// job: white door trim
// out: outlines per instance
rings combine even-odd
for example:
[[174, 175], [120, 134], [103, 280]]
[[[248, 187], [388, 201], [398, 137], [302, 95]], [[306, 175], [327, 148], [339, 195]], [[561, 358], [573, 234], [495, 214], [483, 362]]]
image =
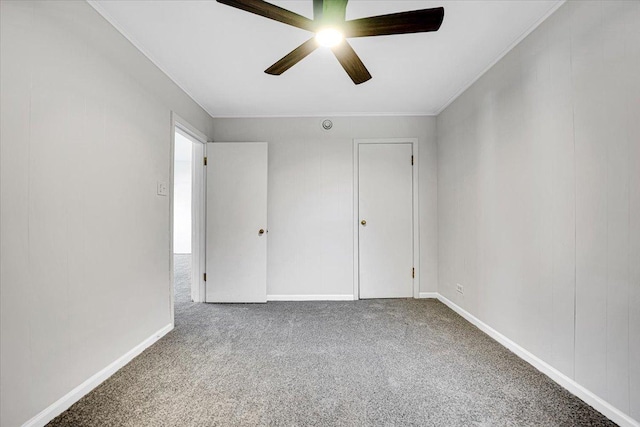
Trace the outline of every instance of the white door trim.
[[205, 250], [206, 244], [205, 237], [206, 215], [206, 175], [204, 164], [204, 159], [206, 156], [206, 141], [198, 140], [194, 144], [192, 159], [192, 253], [192, 265], [191, 296], [194, 302], [205, 302], [205, 284], [204, 280], [205, 264]]
[[353, 190], [353, 220], [352, 225], [353, 229], [354, 265], [354, 278], [353, 282], [354, 298], [356, 300], [360, 298], [359, 285], [359, 190], [359, 144], [404, 144], [411, 143], [414, 161], [413, 168], [413, 265], [415, 269], [415, 276], [413, 279], [413, 298], [420, 298], [420, 275], [419, 262], [420, 258], [419, 225], [419, 178], [418, 174], [419, 168], [419, 140], [416, 138], [383, 138], [379, 139], [353, 139], [353, 169], [354, 173], [353, 180], [354, 185]]
[[[170, 157], [170, 177], [169, 181], [170, 197], [170, 208], [169, 217], [170, 229], [169, 244], [170, 308], [171, 324], [174, 325], [174, 294], [175, 290], [173, 253], [174, 247], [173, 237], [174, 229], [174, 202], [173, 198], [175, 150], [175, 133], [179, 131], [193, 141], [200, 143], [206, 148], [207, 136], [172, 110], [171, 114]], [[194, 160], [193, 167], [193, 183], [196, 183], [196, 175], [201, 182], [199, 189], [202, 195], [191, 200], [203, 199], [197, 208], [192, 210], [192, 219], [193, 223], [192, 234], [192, 254], [193, 276], [198, 277], [197, 282], [192, 279], [192, 300], [197, 301], [204, 301], [204, 283], [203, 279], [204, 269], [204, 197], [204, 166]], [[198, 239], [194, 239], [193, 236], [202, 236]], [[197, 185], [193, 185], [195, 192]]]

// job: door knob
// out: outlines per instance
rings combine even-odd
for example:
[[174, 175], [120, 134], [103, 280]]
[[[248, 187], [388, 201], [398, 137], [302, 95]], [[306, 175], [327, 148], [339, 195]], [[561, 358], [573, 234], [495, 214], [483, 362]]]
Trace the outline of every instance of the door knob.
[[259, 235], [263, 235], [265, 232], [265, 230], [264, 229], [260, 229], [258, 233]]
[[366, 225], [366, 220], [363, 219], [361, 222], [361, 223], [363, 226]]

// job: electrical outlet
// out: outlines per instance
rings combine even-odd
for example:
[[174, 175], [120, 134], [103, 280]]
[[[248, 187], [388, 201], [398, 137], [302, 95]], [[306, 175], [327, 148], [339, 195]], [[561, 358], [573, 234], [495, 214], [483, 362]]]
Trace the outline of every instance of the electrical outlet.
[[168, 194], [168, 188], [166, 183], [162, 182], [157, 182], [157, 195], [163, 196], [167, 196]]
[[456, 286], [456, 291], [461, 294], [464, 294], [463, 286], [462, 285], [458, 283]]

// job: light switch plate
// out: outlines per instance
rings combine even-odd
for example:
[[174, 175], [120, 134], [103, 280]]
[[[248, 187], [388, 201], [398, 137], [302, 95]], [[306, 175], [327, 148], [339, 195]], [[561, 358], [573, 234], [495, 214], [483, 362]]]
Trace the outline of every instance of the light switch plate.
[[168, 194], [168, 187], [166, 183], [162, 182], [157, 182], [157, 195], [163, 196], [167, 196]]

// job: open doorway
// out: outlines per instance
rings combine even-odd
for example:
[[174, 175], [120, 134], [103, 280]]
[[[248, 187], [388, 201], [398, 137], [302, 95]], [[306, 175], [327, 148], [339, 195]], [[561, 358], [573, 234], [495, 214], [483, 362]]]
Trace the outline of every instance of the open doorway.
[[206, 137], [174, 114], [173, 156], [172, 207], [172, 249], [171, 253], [172, 261], [172, 298], [175, 304], [204, 301], [204, 225], [205, 207], [204, 160], [206, 145]]
[[174, 297], [176, 302], [185, 302], [193, 300], [191, 293], [191, 282], [193, 274], [192, 261], [192, 231], [193, 227], [192, 214], [193, 162], [193, 150], [194, 142], [176, 129], [174, 151], [174, 179], [173, 190], [174, 212], [173, 243], [174, 271]]

